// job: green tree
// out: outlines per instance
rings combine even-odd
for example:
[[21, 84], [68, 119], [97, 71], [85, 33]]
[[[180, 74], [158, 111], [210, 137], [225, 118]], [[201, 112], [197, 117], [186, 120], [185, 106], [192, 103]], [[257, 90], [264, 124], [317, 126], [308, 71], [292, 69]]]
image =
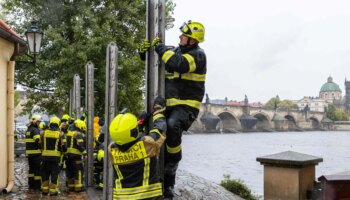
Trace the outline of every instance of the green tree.
[[[78, 74], [84, 79], [85, 66], [88, 61], [92, 62], [97, 69], [95, 73], [95, 104], [96, 110], [101, 112], [104, 110], [105, 84], [106, 47], [111, 42], [116, 42], [120, 52], [117, 64], [123, 67], [118, 74], [120, 83], [118, 97], [118, 108], [128, 107], [131, 112], [139, 112], [142, 108], [142, 100], [144, 84], [144, 64], [138, 57], [137, 51], [138, 45], [145, 36], [146, 16], [146, 0], [94, 0], [78, 1], [56, 0], [34, 0], [30, 1], [14, 0], [6, 0], [3, 6], [3, 14], [12, 20], [7, 22], [19, 33], [24, 33], [24, 27], [29, 27], [29, 20], [34, 19], [39, 20], [38, 24], [45, 33], [42, 50], [35, 66], [21, 63], [16, 65], [16, 83], [22, 85], [27, 88], [28, 100], [25, 105], [24, 112], [31, 112], [34, 105], [50, 114], [56, 114], [68, 110], [69, 92], [72, 87], [74, 74]], [[168, 0], [167, 13], [171, 14], [175, 6], [172, 2]], [[86, 83], [82, 81], [82, 86]], [[84, 90], [81, 95], [84, 96]]]
[[336, 109], [335, 114], [337, 121], [348, 121], [349, 119], [349, 114], [346, 112], [340, 109]]
[[336, 110], [333, 104], [329, 104], [327, 108], [326, 113], [327, 118], [328, 118], [334, 121], [337, 121], [337, 118], [335, 112], [336, 114]]
[[270, 99], [264, 106], [265, 108], [272, 109], [283, 108], [292, 109], [296, 109], [299, 107], [296, 104], [289, 100], [285, 100], [281, 101], [278, 95], [277, 96]]
[[20, 96], [19, 91], [15, 91], [15, 100], [14, 98], [15, 102], [15, 106], [16, 108], [21, 100]]

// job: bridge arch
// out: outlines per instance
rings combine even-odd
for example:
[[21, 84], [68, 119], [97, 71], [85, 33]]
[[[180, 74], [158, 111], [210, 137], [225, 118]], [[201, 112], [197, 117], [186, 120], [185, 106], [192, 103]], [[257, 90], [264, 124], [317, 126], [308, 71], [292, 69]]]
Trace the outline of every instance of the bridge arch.
[[232, 113], [228, 111], [226, 111], [217, 115], [220, 119], [221, 120], [219, 124], [220, 127], [217, 127], [223, 131], [221, 132], [237, 132], [237, 131], [242, 129], [241, 126], [241, 122], [240, 124], [239, 118]]
[[284, 118], [288, 120], [288, 130], [294, 130], [298, 128], [295, 118], [295, 117], [289, 114], [284, 117]]
[[312, 129], [320, 129], [321, 128], [321, 124], [319, 120], [318, 119], [314, 117], [309, 117], [311, 118], [307, 118], [312, 122]]
[[255, 113], [253, 116], [258, 119], [256, 124], [255, 126], [257, 130], [268, 130], [272, 129], [271, 119], [270, 118], [267, 114], [260, 112], [259, 113]]

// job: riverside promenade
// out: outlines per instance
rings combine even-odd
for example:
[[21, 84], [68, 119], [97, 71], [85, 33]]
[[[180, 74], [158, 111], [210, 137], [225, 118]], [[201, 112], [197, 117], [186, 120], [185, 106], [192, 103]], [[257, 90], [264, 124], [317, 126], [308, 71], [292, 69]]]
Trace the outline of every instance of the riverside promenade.
[[[58, 196], [42, 196], [40, 192], [30, 193], [28, 190], [27, 180], [28, 170], [27, 158], [23, 155], [15, 159], [15, 186], [12, 193], [6, 194], [1, 194], [0, 197], [1, 200], [25, 200], [30, 199], [65, 200], [89, 200], [102, 199], [102, 190], [93, 190], [94, 195], [90, 197], [87, 192], [73, 193], [75, 192], [68, 193], [65, 184], [65, 173], [61, 171], [60, 178], [60, 191]], [[224, 189], [224, 188], [213, 182], [189, 173], [183, 170], [178, 171], [176, 186], [175, 190], [176, 196], [173, 200], [214, 200], [212, 199], [221, 200], [243, 200], [241, 198]]]

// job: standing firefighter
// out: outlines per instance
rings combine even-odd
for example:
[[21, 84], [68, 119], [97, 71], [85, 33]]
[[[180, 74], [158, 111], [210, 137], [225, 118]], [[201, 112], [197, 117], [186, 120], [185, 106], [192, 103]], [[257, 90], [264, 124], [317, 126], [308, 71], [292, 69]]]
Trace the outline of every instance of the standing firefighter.
[[41, 185], [41, 181], [40, 164], [42, 160], [41, 154], [40, 141], [40, 131], [39, 127], [41, 120], [41, 116], [37, 115], [34, 115], [28, 127], [26, 134], [26, 155], [28, 158], [29, 171], [28, 172], [28, 182], [29, 190], [31, 191], [38, 190], [39, 192]]
[[133, 114], [127, 113], [118, 114], [112, 121], [109, 127], [110, 135], [114, 142], [108, 148], [110, 158], [115, 170], [116, 178], [113, 199], [155, 199], [162, 196], [162, 187], [157, 174], [157, 160], [161, 146], [165, 140], [166, 122], [163, 114], [165, 103], [164, 99], [158, 97], [155, 102], [153, 117], [153, 127], [147, 135], [141, 137], [139, 132], [137, 119]]
[[[182, 157], [181, 139], [183, 131], [187, 131], [197, 117], [199, 112], [200, 106], [204, 96], [205, 90], [206, 64], [206, 56], [204, 52], [198, 44], [204, 41], [205, 28], [201, 23], [189, 21], [180, 27], [181, 32], [179, 46], [174, 49], [162, 44], [159, 37], [154, 38], [152, 44], [155, 48], [155, 50], [161, 58], [165, 64], [165, 77], [166, 115], [168, 129], [167, 134], [165, 158], [164, 183], [165, 190], [164, 197], [174, 197], [174, 192], [175, 178], [178, 165]], [[140, 47], [140, 55], [141, 59], [145, 59], [145, 53], [150, 45], [146, 39]]]
[[67, 135], [67, 163], [66, 174], [68, 182], [68, 187], [69, 191], [74, 191], [78, 192], [82, 191], [83, 183], [82, 184], [83, 178], [83, 157], [85, 157], [87, 152], [86, 152], [83, 132], [86, 130], [86, 124], [81, 120], [79, 119], [74, 121], [74, 123], [69, 129]]
[[51, 196], [58, 194], [59, 178], [58, 177], [60, 169], [59, 170], [59, 165], [61, 154], [66, 151], [66, 140], [64, 134], [59, 130], [60, 119], [57, 117], [51, 117], [49, 124], [49, 128], [45, 130], [41, 137], [42, 149], [42, 163], [41, 167], [42, 175], [42, 193], [46, 196], [49, 192]]

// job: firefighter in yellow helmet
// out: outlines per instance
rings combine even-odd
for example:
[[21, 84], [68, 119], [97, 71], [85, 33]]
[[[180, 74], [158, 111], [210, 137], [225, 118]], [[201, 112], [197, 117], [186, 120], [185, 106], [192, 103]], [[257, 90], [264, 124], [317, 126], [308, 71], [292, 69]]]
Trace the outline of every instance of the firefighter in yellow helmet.
[[41, 186], [41, 181], [40, 164], [42, 160], [41, 154], [40, 141], [40, 131], [39, 126], [41, 122], [41, 116], [39, 115], [33, 115], [29, 124], [28, 128], [26, 132], [26, 155], [28, 159], [29, 170], [28, 173], [28, 182], [29, 190], [31, 191], [35, 191], [35, 190], [39, 191]]
[[[165, 64], [165, 86], [166, 108], [165, 117], [166, 115], [168, 129], [167, 133], [166, 148], [164, 159], [164, 196], [170, 198], [174, 196], [174, 190], [176, 171], [179, 163], [182, 157], [181, 139], [183, 131], [187, 131], [198, 116], [200, 106], [204, 96], [205, 90], [206, 66], [206, 55], [203, 49], [199, 48], [199, 43], [204, 43], [205, 29], [202, 23], [192, 21], [184, 22], [180, 29], [181, 33], [179, 37], [180, 39], [179, 46], [175, 48], [167, 46], [161, 42], [161, 38], [155, 37], [152, 42], [152, 46], [154, 46], [157, 53]], [[140, 49], [140, 57], [144, 60], [146, 52], [150, 46], [149, 41], [144, 41]]]
[[117, 115], [112, 121], [109, 127], [110, 135], [114, 142], [109, 145], [108, 150], [111, 161], [114, 167], [116, 176], [113, 199], [151, 199], [163, 196], [162, 195], [162, 186], [158, 179], [157, 170], [157, 160], [161, 146], [165, 140], [166, 122], [163, 114], [165, 104], [165, 100], [160, 97], [156, 99], [153, 114], [153, 126], [148, 134], [141, 137], [138, 128], [137, 118], [132, 113], [122, 113]]
[[60, 131], [59, 127], [60, 123], [60, 119], [57, 117], [52, 117], [49, 122], [49, 128], [45, 130], [41, 136], [42, 152], [42, 163], [41, 167], [42, 177], [42, 186], [41, 188], [44, 195], [50, 194], [51, 197], [58, 194], [59, 179], [58, 175], [60, 170], [59, 165], [61, 154], [67, 150], [66, 141], [64, 133]]
[[66, 169], [66, 175], [68, 183], [68, 187], [69, 191], [73, 191], [78, 192], [82, 191], [83, 183], [83, 157], [85, 157], [87, 152], [86, 152], [83, 132], [86, 130], [86, 124], [82, 120], [78, 119], [79, 120], [75, 120], [71, 127], [68, 129], [67, 138], [67, 151], [66, 156], [67, 154]]
[[[60, 128], [60, 129], [65, 135], [65, 137], [68, 132], [69, 123], [70, 117], [68, 114], [64, 114], [61, 119]], [[61, 157], [60, 158], [60, 164], [59, 162], [60, 169], [66, 169], [66, 158], [65, 153], [62, 153]]]

